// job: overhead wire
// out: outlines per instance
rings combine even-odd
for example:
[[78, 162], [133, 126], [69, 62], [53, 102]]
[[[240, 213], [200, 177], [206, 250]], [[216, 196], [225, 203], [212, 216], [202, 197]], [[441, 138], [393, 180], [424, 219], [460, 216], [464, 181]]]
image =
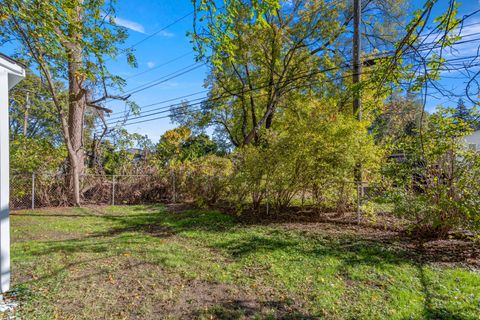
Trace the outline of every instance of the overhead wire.
[[[122, 124], [124, 126], [138, 124], [157, 120], [171, 117], [171, 115], [162, 116], [143, 120], [139, 121], [129, 122], [128, 121], [137, 120], [146, 117], [150, 117], [154, 115], [162, 114], [183, 109], [183, 106], [179, 108], [172, 108], [177, 105], [169, 105], [168, 109], [147, 115], [134, 118], [130, 119]], [[222, 99], [231, 97], [234, 95], [227, 95], [201, 101], [187, 106], [189, 108], [193, 106], [196, 106]], [[332, 79], [325, 79], [313, 81], [313, 82], [324, 81], [330, 82], [334, 80], [337, 80], [350, 77], [352, 75], [346, 75]], [[461, 57], [450, 60], [449, 62], [456, 61], [465, 60], [473, 57], [477, 58], [477, 56], [471, 56], [469, 57]], [[192, 109], [186, 110], [186, 112], [192, 112], [203, 111], [203, 108], [196, 108]], [[440, 71], [451, 71], [456, 69], [448, 68], [441, 68]], [[469, 66], [472, 67], [480, 66], [480, 62]], [[306, 85], [300, 87], [296, 86], [295, 88], [307, 87]], [[256, 95], [256, 97], [263, 96], [261, 95]], [[256, 88], [252, 91], [260, 89]], [[183, 114], [182, 112], [179, 114]]]
[[161, 33], [165, 31], [181, 21], [194, 14], [194, 11], [190, 11], [190, 12], [179, 18], [173, 21], [169, 24], [163, 27], [139, 41], [123, 49], [112, 57], [110, 57], [107, 61], [119, 56], [129, 51], [148, 40]]
[[[126, 93], [134, 94], [148, 89], [152, 87], [170, 80], [170, 78], [164, 79], [165, 77], [172, 76], [177, 77], [194, 70], [202, 66], [198, 66], [191, 70], [192, 67], [197, 64], [193, 64], [168, 75], [132, 89]], [[149, 110], [150, 114], [142, 115], [129, 120], [135, 120], [146, 117], [151, 117], [151, 116], [167, 112], [171, 112], [174, 105]], [[434, 42], [422, 44], [416, 51], [432, 50], [443, 47], [441, 46], [436, 46], [437, 42], [433, 41]], [[180, 97], [158, 102], [147, 105], [149, 106], [153, 106], [195, 95], [208, 91], [207, 89], [203, 91], [197, 92]], [[153, 121], [158, 119], [170, 117], [171, 116], [164, 116], [151, 119], [148, 119], [131, 123], [124, 123], [124, 125], [130, 125], [147, 122], [148, 121]], [[456, 45], [463, 44], [480, 40], [480, 38], [475, 39], [460, 41], [453, 44]], [[198, 98], [193, 100], [204, 100], [192, 105], [202, 104], [211, 101], [211, 99]], [[372, 55], [373, 56], [384, 56], [389, 53], [394, 53], [394, 51], [387, 52], [383, 52]], [[480, 34], [480, 32], [466, 35], [462, 35], [462, 37], [468, 37]], [[458, 26], [464, 28], [477, 24], [479, 23], [474, 23], [474, 24]], [[186, 71], [176, 74], [180, 71], [180, 70], [188, 69]], [[433, 44], [435, 45], [430, 48], [426, 46]], [[219, 99], [227, 98], [225, 97], [216, 97]], [[261, 88], [253, 88], [256, 90], [260, 90]], [[157, 110], [163, 110], [158, 112], [153, 112]], [[458, 58], [462, 60], [466, 58]], [[113, 118], [108, 120], [114, 120]], [[176, 105], [183, 104], [180, 103]]]
[[[200, 94], [209, 91], [207, 90], [202, 90], [202, 91], [175, 98], [169, 99], [165, 101], [161, 101], [156, 103], [154, 103], [141, 107], [142, 110], [146, 107], [152, 106], [169, 102], [177, 100], [186, 98], [187, 97]], [[170, 106], [165, 107], [154, 108], [154, 109], [147, 111], [150, 113], [146, 114], [140, 116], [144, 117], [156, 114], [155, 111], [170, 108]], [[332, 71], [336, 69], [340, 69], [342, 68], [349, 67], [348, 63], [347, 65], [342, 66], [334, 68], [330, 68], [326, 71]], [[460, 57], [454, 60], [459, 60], [473, 58], [476, 56], [471, 56], [469, 57]], [[124, 115], [108, 120], [113, 120], [122, 119], [125, 117], [125, 113]], [[426, 50], [430, 50], [433, 48], [424, 48], [418, 51]], [[203, 99], [204, 98], [198, 98], [193, 100], [191, 101], [195, 101]], [[478, 39], [473, 39], [476, 41], [480, 40], [480, 38]], [[316, 72], [322, 72], [324, 71], [320, 70]], [[467, 41], [471, 43], [472, 40]], [[167, 81], [169, 80], [165, 80], [163, 81]], [[254, 89], [257, 90], [259, 89]]]
[[191, 51], [176, 57], [166, 62], [153, 67], [146, 70], [132, 75], [125, 78], [125, 80], [129, 80], [153, 71], [163, 67], [179, 60], [183, 58], [192, 54], [194, 52], [192, 51]]

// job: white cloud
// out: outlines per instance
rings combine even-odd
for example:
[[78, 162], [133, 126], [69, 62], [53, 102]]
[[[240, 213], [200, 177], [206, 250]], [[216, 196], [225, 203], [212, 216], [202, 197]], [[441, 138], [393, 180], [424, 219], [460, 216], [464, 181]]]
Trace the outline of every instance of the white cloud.
[[155, 67], [156, 64], [152, 61], [151, 61], [147, 62], [148, 69], [149, 67], [150, 69], [154, 67]]
[[160, 36], [168, 38], [174, 37], [174, 33], [173, 33], [166, 31], [162, 31], [158, 33]]
[[[142, 24], [129, 20], [117, 17], [114, 17], [114, 22], [118, 25], [139, 33], [146, 34], [145, 28]], [[171, 32], [164, 30], [157, 32], [156, 34], [162, 37], [169, 38], [171, 38], [175, 36], [175, 34]]]
[[[451, 47], [447, 47], [442, 49], [440, 47], [439, 42], [444, 33], [440, 32], [436, 32], [422, 38], [421, 39], [424, 44], [425, 48], [424, 52], [429, 54], [434, 53], [439, 54], [442, 50], [442, 57], [446, 59], [453, 59], [471, 56], [472, 55], [476, 55], [480, 48], [480, 44], [478, 35], [480, 32], [480, 24], [478, 20], [470, 20], [465, 23], [465, 27], [461, 28], [459, 27], [452, 30], [450, 35], [458, 35], [462, 38], [454, 43]], [[429, 48], [435, 43], [436, 48], [430, 51]]]
[[114, 20], [117, 25], [122, 26], [133, 31], [134, 31], [145, 34], [146, 33], [145, 30], [144, 26], [136, 22], [125, 19], [119, 18], [120, 17], [115, 17]]
[[166, 89], [175, 88], [179, 86], [180, 84], [177, 82], [173, 82], [169, 81], [165, 83], [164, 83], [160, 86], [158, 87], [161, 89]]

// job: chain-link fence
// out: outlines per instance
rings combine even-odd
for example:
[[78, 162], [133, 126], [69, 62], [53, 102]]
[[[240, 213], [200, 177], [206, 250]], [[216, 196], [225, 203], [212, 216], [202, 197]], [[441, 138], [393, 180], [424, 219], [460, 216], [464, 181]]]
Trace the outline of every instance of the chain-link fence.
[[[322, 211], [336, 211], [364, 213], [373, 213], [390, 210], [379, 201], [385, 194], [385, 190], [379, 185], [354, 183], [350, 181], [333, 181], [289, 189], [265, 180], [257, 187], [232, 181], [232, 177], [203, 174], [181, 170], [166, 171], [149, 174], [131, 175], [102, 175], [86, 174], [81, 176], [81, 200], [84, 205], [125, 205], [157, 203], [193, 202], [200, 205], [216, 205], [223, 204], [239, 206], [253, 206], [254, 210], [263, 211], [267, 214], [284, 210], [288, 207], [296, 207], [300, 210], [312, 208]], [[64, 174], [28, 173], [16, 173], [11, 175], [10, 207], [14, 210], [48, 207], [68, 206], [71, 202], [69, 198], [69, 176]]]
[[[167, 174], [165, 178], [160, 175], [98, 175], [86, 174], [81, 176], [81, 189], [82, 203], [95, 205], [138, 204], [165, 202], [175, 201], [174, 192], [175, 188], [171, 186], [172, 181]], [[69, 176], [64, 174], [30, 173], [13, 173], [10, 180], [10, 207], [14, 210], [64, 206], [69, 205]]]
[[34, 188], [35, 184], [35, 174], [29, 173], [11, 174], [10, 181], [10, 207], [13, 209], [21, 209], [34, 208], [35, 204], [35, 193]]

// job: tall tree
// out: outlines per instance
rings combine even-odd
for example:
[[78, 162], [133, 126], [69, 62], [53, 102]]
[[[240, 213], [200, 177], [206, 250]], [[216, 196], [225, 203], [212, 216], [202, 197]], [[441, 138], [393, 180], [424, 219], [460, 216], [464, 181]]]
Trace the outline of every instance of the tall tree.
[[[287, 109], [292, 107], [291, 98], [313, 91], [320, 97], [338, 97], [337, 101], [331, 101], [340, 110], [351, 109], [350, 97], [340, 95], [339, 90], [349, 83], [348, 75], [351, 56], [350, 26], [353, 18], [349, 2], [316, 0], [272, 1], [225, 0], [222, 8], [217, 7], [214, 1], [194, 1], [197, 17], [193, 37], [200, 58], [211, 64], [211, 72], [206, 82], [210, 90], [209, 99], [202, 110], [210, 113], [212, 123], [236, 146], [251, 144], [261, 144], [266, 132], [275, 127], [275, 122]], [[372, 45], [392, 44], [400, 30], [390, 21], [402, 19], [405, 0], [378, 1], [366, 1], [363, 29]], [[375, 22], [376, 15], [383, 17]]]
[[[17, 53], [39, 71], [50, 93], [59, 121], [65, 145], [68, 152], [69, 168], [69, 183], [72, 191], [71, 202], [79, 206], [81, 201], [80, 188], [80, 179], [84, 169], [85, 156], [84, 145], [84, 123], [87, 107], [100, 115], [109, 110], [99, 105], [109, 98], [124, 98], [110, 95], [107, 90], [124, 84], [124, 80], [109, 73], [105, 65], [106, 56], [114, 57], [118, 52], [117, 46], [126, 39], [126, 30], [115, 25], [114, 17], [115, 13], [114, 1], [94, 0], [1, 0], [0, 5], [0, 15], [2, 22], [0, 29], [3, 42], [15, 38], [23, 45]], [[56, 80], [62, 80], [68, 84], [68, 97], [63, 98]], [[128, 61], [132, 64], [136, 64], [131, 52], [127, 52]]]
[[468, 123], [472, 122], [472, 116], [470, 110], [466, 107], [465, 102], [461, 97], [458, 101], [454, 115], [457, 119], [460, 119]]

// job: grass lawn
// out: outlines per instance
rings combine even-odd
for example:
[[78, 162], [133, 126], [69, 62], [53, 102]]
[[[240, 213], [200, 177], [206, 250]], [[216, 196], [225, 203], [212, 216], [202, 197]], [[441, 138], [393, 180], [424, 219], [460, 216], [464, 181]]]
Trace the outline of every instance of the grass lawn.
[[169, 210], [161, 206], [119, 206], [104, 208], [55, 209], [17, 212], [12, 215], [12, 242], [13, 293], [20, 304], [17, 314], [23, 319], [480, 319], [480, 273], [467, 265], [461, 267], [457, 260], [478, 261], [478, 256], [457, 258], [447, 242], [433, 242], [424, 246], [426, 254], [420, 254], [417, 247], [394, 232], [325, 223], [288, 223], [253, 225], [239, 224], [231, 217], [217, 212], [197, 210]]

